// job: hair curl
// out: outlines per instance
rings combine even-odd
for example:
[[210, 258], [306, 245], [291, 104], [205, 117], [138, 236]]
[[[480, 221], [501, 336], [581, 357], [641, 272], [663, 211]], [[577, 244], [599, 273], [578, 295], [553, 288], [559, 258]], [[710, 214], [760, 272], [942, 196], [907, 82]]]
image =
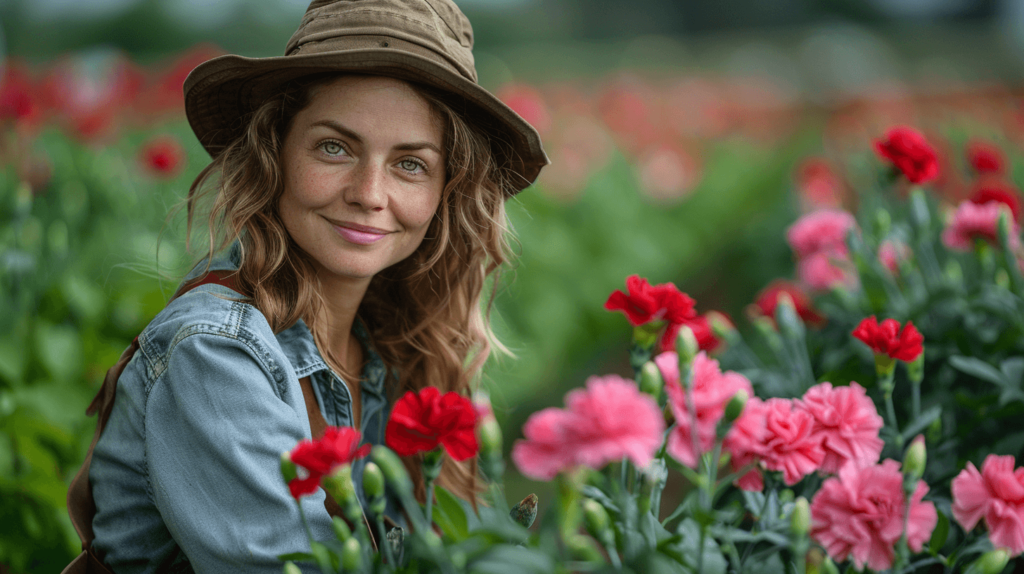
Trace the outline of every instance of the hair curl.
[[[431, 386], [468, 396], [492, 350], [508, 352], [495, 337], [489, 325], [489, 315], [499, 281], [500, 270], [510, 257], [508, 238], [511, 232], [504, 206], [512, 174], [496, 160], [510, 152], [467, 121], [447, 95], [428, 87], [410, 83], [442, 121], [446, 164], [446, 181], [438, 209], [419, 248], [409, 257], [374, 276], [357, 312], [368, 328], [376, 350], [398, 374], [398, 384], [387, 390], [392, 401], [403, 393]], [[266, 318], [275, 333], [288, 328], [300, 318], [307, 322], [321, 351], [331, 361], [317, 318], [325, 300], [313, 261], [289, 236], [277, 210], [284, 185], [279, 158], [292, 118], [309, 104], [318, 89], [342, 75], [332, 72], [299, 78], [262, 104], [247, 118], [244, 133], [214, 158], [192, 183], [187, 200], [187, 233], [190, 238], [204, 198], [214, 195], [207, 217], [207, 259], [238, 240], [242, 256], [236, 279], [239, 289]], [[448, 458], [437, 483], [475, 505], [479, 489], [476, 460], [460, 463]], [[418, 456], [404, 460], [414, 479], [421, 502], [425, 495]], [[359, 379], [344, 371], [338, 373], [351, 382]], [[339, 372], [344, 368], [336, 359], [332, 363]], [[484, 289], [490, 292], [484, 305]]]

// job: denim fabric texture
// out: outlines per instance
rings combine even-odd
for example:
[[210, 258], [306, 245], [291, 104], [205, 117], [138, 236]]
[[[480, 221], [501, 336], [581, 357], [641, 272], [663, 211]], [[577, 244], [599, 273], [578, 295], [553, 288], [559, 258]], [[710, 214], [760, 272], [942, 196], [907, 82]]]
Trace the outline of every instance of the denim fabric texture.
[[[324, 361], [307, 326], [301, 321], [275, 335], [263, 315], [250, 304], [234, 301], [240, 294], [220, 285], [206, 284], [175, 298], [139, 335], [140, 348], [119, 379], [112, 414], [94, 450], [89, 476], [96, 508], [93, 547], [116, 573], [194, 572], [199, 573], [281, 573], [279, 554], [310, 551], [296, 504], [280, 474], [279, 456], [312, 435], [299, 379], [308, 375], [322, 414], [329, 426], [353, 426], [352, 405], [348, 388]], [[390, 407], [384, 387], [396, 379], [370, 345], [365, 327], [357, 320], [354, 331], [364, 350], [365, 363], [361, 381], [363, 443], [382, 444]], [[300, 501], [315, 539], [333, 539], [331, 519], [324, 506], [325, 493], [320, 489]], [[237, 269], [237, 245], [227, 256], [211, 261], [210, 270]], [[353, 478], [362, 503], [362, 474], [366, 459], [353, 464]], [[390, 493], [387, 514], [399, 524], [405, 524]], [[185, 280], [192, 279], [206, 268], [203, 262]], [[312, 564], [299, 564], [303, 571], [319, 572]]]

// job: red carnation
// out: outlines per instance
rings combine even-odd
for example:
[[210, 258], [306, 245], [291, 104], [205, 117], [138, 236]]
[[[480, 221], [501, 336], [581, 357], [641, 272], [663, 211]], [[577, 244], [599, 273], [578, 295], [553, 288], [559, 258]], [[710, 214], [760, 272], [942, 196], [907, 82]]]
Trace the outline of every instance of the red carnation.
[[1021, 213], [1021, 203], [1018, 191], [1010, 184], [998, 181], [983, 181], [976, 186], [969, 200], [971, 203], [982, 205], [991, 201], [995, 201], [1007, 205], [1011, 211], [1015, 222], [1019, 221]]
[[761, 314], [770, 318], [774, 318], [780, 294], [787, 294], [793, 302], [797, 315], [807, 324], [819, 324], [824, 323], [825, 319], [814, 307], [808, 295], [795, 283], [779, 279], [772, 282], [759, 293], [754, 304], [756, 308]]
[[899, 322], [890, 318], [879, 324], [875, 316], [871, 316], [861, 321], [857, 328], [852, 332], [853, 336], [865, 343], [878, 355], [885, 355], [891, 358], [908, 362], [914, 361], [923, 351], [923, 336], [909, 320], [901, 331]]
[[157, 136], [142, 146], [140, 152], [139, 161], [147, 171], [159, 177], [166, 178], [174, 177], [185, 165], [185, 151], [177, 140], [169, 136]]
[[428, 386], [418, 392], [408, 391], [395, 404], [385, 431], [386, 444], [399, 455], [408, 456], [433, 450], [442, 444], [454, 460], [461, 461], [476, 455], [479, 448], [476, 436], [477, 412], [470, 400], [454, 392], [441, 395], [437, 388]]
[[322, 478], [332, 472], [336, 467], [350, 463], [357, 459], [365, 457], [372, 447], [368, 443], [360, 447], [361, 433], [350, 427], [332, 427], [328, 426], [322, 438], [314, 441], [303, 440], [292, 450], [289, 456], [292, 463], [306, 470], [308, 474], [292, 479], [288, 484], [292, 497], [298, 498], [315, 492]]
[[663, 320], [676, 326], [696, 316], [694, 309], [694, 300], [680, 291], [672, 282], [651, 286], [646, 279], [641, 278], [637, 275], [632, 275], [626, 279], [629, 295], [617, 289], [609, 297], [605, 304], [605, 309], [612, 311], [623, 311], [633, 326], [639, 326], [652, 321]]
[[899, 126], [890, 129], [883, 140], [874, 141], [875, 150], [881, 157], [890, 161], [903, 173], [910, 182], [917, 184], [925, 183], [936, 178], [940, 172], [935, 150], [927, 141], [922, 134], [911, 128], [903, 126]]
[[987, 173], [999, 174], [1004, 171], [1005, 163], [1005, 159], [1000, 149], [994, 145], [986, 142], [976, 140], [969, 143], [967, 147], [967, 154], [969, 162], [976, 172], [980, 174]]
[[711, 326], [710, 322], [706, 316], [697, 316], [677, 325], [670, 325], [661, 341], [660, 348], [661, 352], [666, 352], [675, 351], [675, 341], [678, 335], [680, 328], [684, 326], [690, 327], [693, 332], [699, 348], [699, 350], [711, 353], [715, 352], [720, 347], [721, 343], [720, 339], [716, 336]]

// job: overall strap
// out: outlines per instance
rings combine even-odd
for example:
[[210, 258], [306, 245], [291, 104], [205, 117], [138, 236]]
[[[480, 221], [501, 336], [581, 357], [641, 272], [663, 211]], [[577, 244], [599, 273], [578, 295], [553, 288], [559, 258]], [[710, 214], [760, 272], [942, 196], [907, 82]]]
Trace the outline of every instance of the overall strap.
[[[83, 551], [91, 553], [91, 545], [94, 538], [92, 523], [96, 510], [89, 480], [89, 470], [94, 449], [111, 414], [115, 399], [117, 382], [124, 369], [139, 348], [138, 337], [135, 337], [130, 346], [123, 352], [118, 360], [107, 372], [102, 385], [97, 394], [86, 410], [87, 417], [98, 413], [97, 425], [94, 436], [83, 464], [70, 485], [67, 500], [68, 510], [72, 523], [82, 542]], [[205, 276], [185, 283], [175, 294], [172, 299], [176, 298], [189, 290], [205, 284], [216, 284], [235, 290], [235, 271], [212, 271]]]

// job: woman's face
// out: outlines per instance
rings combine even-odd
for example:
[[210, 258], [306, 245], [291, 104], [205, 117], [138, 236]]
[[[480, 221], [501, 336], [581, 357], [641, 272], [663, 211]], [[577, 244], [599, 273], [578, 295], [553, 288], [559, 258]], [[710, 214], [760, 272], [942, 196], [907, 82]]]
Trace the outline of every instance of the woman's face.
[[344, 76], [314, 91], [309, 105], [294, 117], [283, 142], [282, 163], [284, 186], [278, 210], [289, 235], [322, 269], [336, 277], [368, 280], [380, 271], [410, 256], [420, 245], [439, 204], [445, 182], [445, 158], [442, 152], [442, 125], [426, 100], [404, 81], [384, 77]]

